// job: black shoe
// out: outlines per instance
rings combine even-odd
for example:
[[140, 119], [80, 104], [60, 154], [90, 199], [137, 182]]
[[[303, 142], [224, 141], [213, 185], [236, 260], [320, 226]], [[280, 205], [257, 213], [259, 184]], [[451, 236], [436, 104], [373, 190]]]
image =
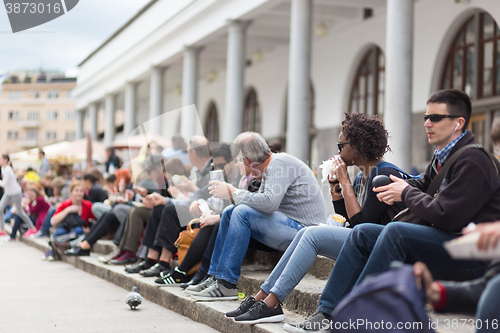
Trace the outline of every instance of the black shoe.
[[130, 273], [138, 273], [141, 271], [146, 270], [152, 267], [153, 265], [148, 264], [146, 261], [147, 260], [145, 260], [138, 263], [131, 265], [126, 266], [125, 268], [125, 272]]
[[270, 323], [280, 322], [284, 320], [285, 316], [280, 305], [273, 308], [269, 306], [262, 300], [253, 305], [247, 312], [234, 318], [234, 321], [238, 323], [245, 324]]
[[196, 285], [202, 282], [206, 274], [200, 273], [200, 271], [197, 271], [194, 276], [189, 282], [180, 284], [179, 287], [183, 289], [184, 289], [192, 285]]
[[160, 267], [160, 264], [158, 263], [148, 269], [140, 271], [139, 274], [144, 277], [160, 277], [160, 273], [164, 270]]
[[189, 281], [189, 279], [185, 272], [179, 271], [177, 267], [172, 271], [164, 271], [160, 273], [160, 278], [156, 279], [155, 282], [156, 285], [161, 287], [168, 286], [177, 286], [181, 284], [181, 283], [185, 283]]
[[74, 247], [65, 251], [64, 254], [70, 256], [89, 256], [90, 254], [90, 250], [84, 250], [79, 246], [75, 246], [77, 247]]
[[237, 309], [226, 313], [225, 316], [228, 318], [233, 318], [241, 315], [247, 312], [256, 302], [255, 298], [252, 296], [245, 298]]

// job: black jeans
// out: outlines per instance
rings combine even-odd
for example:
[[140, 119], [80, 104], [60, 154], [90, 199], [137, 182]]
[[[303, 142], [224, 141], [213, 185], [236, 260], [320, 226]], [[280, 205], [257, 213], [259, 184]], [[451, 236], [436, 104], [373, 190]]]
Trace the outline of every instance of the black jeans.
[[149, 217], [144, 235], [142, 241], [142, 245], [154, 250], [161, 252], [162, 248], [154, 245], [154, 243], [159, 225], [160, 223], [163, 210], [166, 206], [158, 206], [154, 207]]
[[113, 212], [111, 211], [106, 213], [95, 223], [91, 226], [89, 233], [85, 236], [85, 240], [91, 245], [95, 244], [99, 239], [107, 235], [110, 230], [115, 230], [119, 227], [120, 223]]
[[[164, 248], [172, 253], [176, 253], [177, 249], [174, 244], [178, 238], [181, 231], [187, 228], [180, 226], [186, 224], [194, 217], [189, 211], [189, 207], [181, 205], [173, 206], [175, 205], [168, 205], [163, 210], [160, 222], [154, 242], [154, 246]], [[183, 222], [180, 221], [180, 217], [182, 217]]]

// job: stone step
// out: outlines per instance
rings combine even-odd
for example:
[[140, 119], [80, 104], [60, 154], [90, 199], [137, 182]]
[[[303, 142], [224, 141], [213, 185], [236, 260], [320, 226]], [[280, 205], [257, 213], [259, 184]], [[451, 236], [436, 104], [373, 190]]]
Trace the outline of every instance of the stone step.
[[[283, 323], [250, 325], [237, 324], [223, 315], [227, 312], [236, 309], [240, 301], [196, 302], [178, 287], [157, 287], [154, 283], [154, 278], [144, 278], [136, 274], [129, 274], [125, 273], [122, 266], [116, 266], [104, 265], [97, 260], [98, 254], [93, 253], [88, 257], [63, 257], [64, 261], [78, 268], [111, 282], [129, 291], [135, 285], [143, 297], [187, 317], [207, 325], [221, 332], [252, 332], [265, 333], [284, 332]], [[318, 300], [326, 281], [308, 274], [287, 298], [284, 304], [284, 310], [286, 317], [286, 322], [298, 322], [304, 319], [304, 315], [312, 313], [316, 308]], [[256, 264], [242, 267], [242, 275], [238, 284], [239, 291], [249, 295], [254, 294], [269, 275], [269, 270], [258, 270], [266, 267]], [[473, 319], [473, 317], [461, 315], [436, 314], [429, 310], [430, 317], [432, 322], [438, 322], [438, 333], [473, 333], [474, 329], [459, 325], [458, 329], [447, 329], [456, 319], [460, 325], [465, 319]], [[23, 238], [22, 241], [45, 252], [49, 249], [46, 238], [37, 239]], [[106, 242], [103, 246], [109, 246]]]

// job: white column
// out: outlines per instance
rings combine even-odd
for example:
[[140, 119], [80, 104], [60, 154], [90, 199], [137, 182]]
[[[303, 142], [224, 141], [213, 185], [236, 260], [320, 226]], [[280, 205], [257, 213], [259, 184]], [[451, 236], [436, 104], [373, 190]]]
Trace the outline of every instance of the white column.
[[84, 126], [85, 110], [77, 110], [76, 113], [76, 128], [75, 139], [78, 140], [83, 138], [84, 136]]
[[[202, 49], [198, 47], [188, 47], [184, 50], [183, 69], [182, 96], [182, 106], [185, 107], [191, 105], [196, 104], [197, 100], [198, 70], [199, 51]], [[195, 134], [196, 128], [196, 123], [197, 115], [194, 108], [185, 108], [182, 110], [181, 121], [181, 134], [187, 142]]]
[[105, 96], [105, 123], [104, 142], [103, 142], [106, 147], [110, 146], [115, 136], [115, 95], [109, 94]]
[[91, 103], [89, 106], [88, 110], [89, 114], [89, 132], [92, 140], [97, 140], [98, 133], [97, 129], [98, 117], [98, 112], [97, 103]]
[[389, 159], [394, 163], [406, 171], [410, 171], [411, 167], [411, 119], [412, 77], [413, 39], [413, 14], [414, 0], [387, 0], [386, 46], [386, 81], [385, 102], [386, 108], [384, 113], [385, 125], [388, 132], [391, 137], [390, 144], [393, 154], [389, 155]]
[[126, 136], [130, 135], [133, 130], [135, 129], [136, 125], [135, 121], [136, 105], [136, 83], [128, 82], [125, 87], [124, 104], [124, 135]]
[[309, 125], [310, 91], [310, 70], [311, 44], [312, 0], [292, 0], [291, 13], [290, 43], [288, 89], [288, 111], [287, 138], [286, 151], [305, 162], [309, 159]]
[[161, 124], [160, 117], [162, 113], [163, 87], [163, 78], [164, 68], [158, 67], [153, 67], [151, 71], [150, 94], [150, 101], [149, 124], [149, 130], [152, 134], [161, 135]]
[[233, 21], [229, 24], [228, 33], [227, 58], [226, 81], [226, 99], [224, 116], [222, 134], [222, 142], [231, 142], [242, 132], [242, 128], [244, 101], [244, 84], [246, 40], [246, 32], [249, 22], [241, 21]]

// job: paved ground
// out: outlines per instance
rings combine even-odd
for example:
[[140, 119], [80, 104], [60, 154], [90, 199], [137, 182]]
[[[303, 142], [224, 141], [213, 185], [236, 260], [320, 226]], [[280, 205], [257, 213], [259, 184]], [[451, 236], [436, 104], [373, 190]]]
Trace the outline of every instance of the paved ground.
[[0, 332], [62, 332], [67, 333], [88, 332], [184, 332], [217, 332], [208, 326], [198, 323], [144, 299], [138, 310], [133, 311], [124, 303], [127, 291], [113, 284], [84, 272], [68, 264], [60, 262], [48, 262], [40, 260], [43, 253], [20, 242], [6, 243], [0, 238]]

